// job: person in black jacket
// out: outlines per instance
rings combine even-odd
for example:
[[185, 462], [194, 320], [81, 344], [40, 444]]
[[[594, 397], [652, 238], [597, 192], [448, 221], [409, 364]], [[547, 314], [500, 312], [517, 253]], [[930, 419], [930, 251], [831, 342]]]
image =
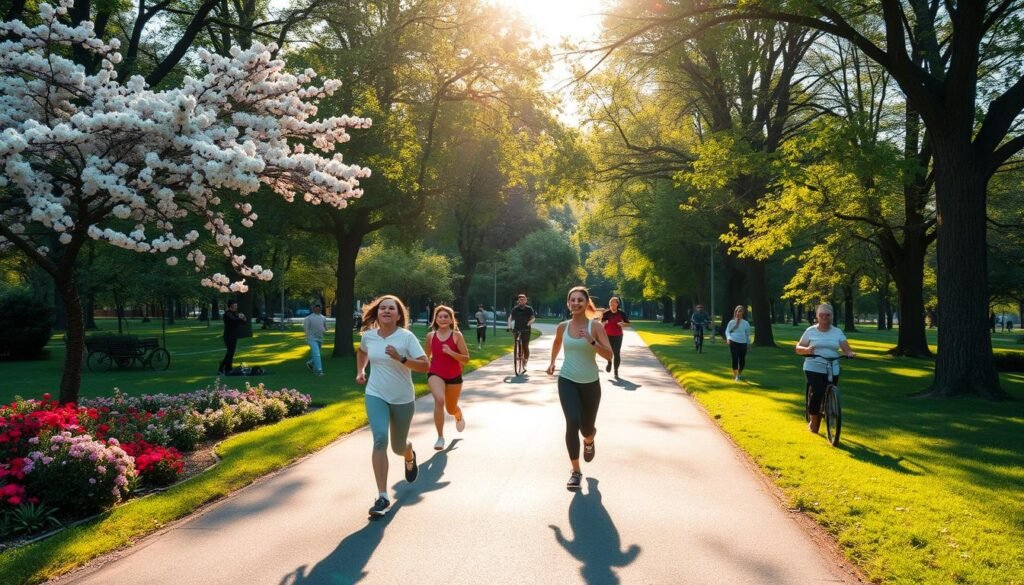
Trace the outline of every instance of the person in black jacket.
[[233, 300], [228, 302], [227, 307], [223, 315], [224, 327], [223, 339], [226, 348], [226, 352], [224, 357], [218, 368], [218, 374], [227, 374], [231, 372], [232, 368], [232, 363], [235, 352], [240, 329], [246, 321], [244, 314], [238, 312], [238, 302]]

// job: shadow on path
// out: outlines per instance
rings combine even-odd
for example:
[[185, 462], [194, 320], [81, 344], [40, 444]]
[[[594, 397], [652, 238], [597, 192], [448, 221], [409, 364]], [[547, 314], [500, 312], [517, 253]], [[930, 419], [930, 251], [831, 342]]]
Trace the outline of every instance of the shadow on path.
[[634, 391], [643, 386], [632, 382], [624, 378], [618, 378], [612, 380], [611, 385], [621, 388], [628, 391]]
[[621, 540], [617, 528], [602, 503], [597, 478], [587, 478], [588, 488], [585, 495], [580, 491], [576, 492], [569, 507], [569, 520], [574, 540], [568, 541], [559, 526], [549, 525], [557, 541], [565, 550], [582, 563], [580, 573], [587, 585], [617, 585], [621, 582], [612, 569], [629, 565], [637, 558], [641, 550], [637, 544], [631, 545], [627, 551], [621, 552]]
[[368, 521], [366, 526], [344, 538], [333, 552], [310, 569], [305, 564], [281, 578], [280, 585], [311, 585], [315, 584], [348, 585], [358, 583], [369, 575], [365, 568], [384, 537], [385, 531], [403, 507], [415, 505], [423, 500], [423, 495], [446, 487], [451, 482], [441, 481], [448, 459], [448, 455], [461, 439], [455, 439], [442, 451], [436, 452], [430, 459], [420, 465], [419, 475], [414, 485], [400, 481], [398, 486], [393, 486], [395, 502], [382, 519]]

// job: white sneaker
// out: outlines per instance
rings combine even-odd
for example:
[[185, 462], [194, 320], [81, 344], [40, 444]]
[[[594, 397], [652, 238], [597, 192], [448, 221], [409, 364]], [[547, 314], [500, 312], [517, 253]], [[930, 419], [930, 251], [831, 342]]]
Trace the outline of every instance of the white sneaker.
[[734, 382], [738, 382], [740, 381], [740, 377], [739, 376], [735, 376], [734, 378]]
[[466, 424], [465, 420], [463, 415], [463, 417], [457, 420], [456, 423], [456, 428], [459, 433], [463, 432], [465, 428]]
[[445, 443], [445, 439], [442, 437], [438, 437], [434, 445], [434, 449], [438, 451], [443, 450], [444, 448]]

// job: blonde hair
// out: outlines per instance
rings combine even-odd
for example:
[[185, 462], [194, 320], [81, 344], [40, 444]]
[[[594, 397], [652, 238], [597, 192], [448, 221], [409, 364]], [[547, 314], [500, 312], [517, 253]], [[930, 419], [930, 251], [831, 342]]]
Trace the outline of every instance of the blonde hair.
[[448, 313], [452, 321], [452, 331], [458, 331], [458, 323], [454, 311], [451, 307], [444, 305], [437, 305], [434, 309], [430, 325], [430, 329], [435, 331], [439, 328], [436, 323], [437, 317], [440, 312], [444, 311]]
[[406, 307], [398, 297], [390, 294], [385, 294], [376, 298], [364, 306], [361, 321], [361, 331], [365, 331], [371, 329], [379, 328], [377, 316], [379, 306], [383, 301], [390, 300], [395, 303], [399, 313], [399, 319], [397, 323], [399, 327], [406, 328], [408, 321], [408, 311]]
[[583, 286], [577, 286], [570, 289], [566, 298], [567, 307], [572, 294], [578, 292], [583, 294], [587, 302], [587, 305], [584, 312], [587, 317], [591, 319], [595, 318], [599, 313], [599, 312], [594, 304], [587, 288]]
[[733, 314], [733, 318], [730, 323], [729, 331], [734, 331], [739, 324], [739, 320], [736, 316], [736, 313], [741, 311], [746, 312], [746, 309], [744, 305], [737, 305], [734, 309]]

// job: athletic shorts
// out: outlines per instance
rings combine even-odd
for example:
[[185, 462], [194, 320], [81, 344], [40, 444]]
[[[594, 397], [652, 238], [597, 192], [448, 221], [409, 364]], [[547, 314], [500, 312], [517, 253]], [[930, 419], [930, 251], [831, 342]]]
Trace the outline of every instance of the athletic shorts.
[[437, 377], [443, 380], [446, 385], [454, 385], [463, 383], [463, 379], [461, 375], [459, 375], [453, 378], [444, 378], [438, 374], [434, 373], [428, 373], [428, 379], [432, 376]]

